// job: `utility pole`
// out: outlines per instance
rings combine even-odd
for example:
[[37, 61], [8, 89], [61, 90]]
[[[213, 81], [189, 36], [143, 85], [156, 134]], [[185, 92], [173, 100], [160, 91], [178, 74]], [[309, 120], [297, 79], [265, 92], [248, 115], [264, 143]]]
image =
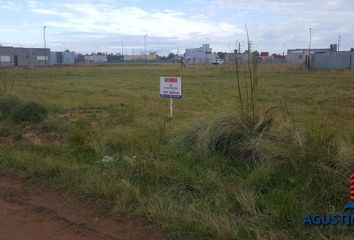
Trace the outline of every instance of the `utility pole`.
[[340, 51], [341, 37], [340, 35], [338, 39], [337, 51]]
[[310, 35], [309, 48], [308, 64], [308, 68], [311, 68], [311, 51], [312, 37], [312, 29], [310, 26], [309, 31]]
[[241, 54], [241, 44], [242, 43], [238, 42], [238, 53], [239, 55], [236, 54], [236, 58], [239, 56], [241, 56], [241, 62], [240, 60], [241, 65], [243, 62], [243, 58]]
[[147, 57], [146, 44], [146, 39], [148, 35], [146, 34], [145, 33], [144, 40], [144, 47], [145, 51], [144, 49], [145, 55], [145, 64], [147, 61]]
[[205, 51], [205, 65], [207, 62], [207, 52], [208, 54], [207, 50], [208, 38], [206, 38]]
[[44, 51], [45, 55], [44, 53], [45, 61], [45, 66], [47, 66], [47, 58], [46, 43], [46, 30], [47, 26], [44, 26], [43, 29], [43, 33], [44, 47]]
[[124, 56], [123, 47], [124, 47], [123, 42], [122, 40], [121, 42], [121, 52], [122, 58]]

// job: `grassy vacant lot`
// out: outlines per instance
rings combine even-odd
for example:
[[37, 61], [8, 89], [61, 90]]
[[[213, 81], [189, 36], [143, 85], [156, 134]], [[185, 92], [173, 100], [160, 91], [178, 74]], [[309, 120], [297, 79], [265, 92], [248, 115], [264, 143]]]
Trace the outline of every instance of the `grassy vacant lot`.
[[[142, 217], [152, 222], [160, 224], [171, 238], [212, 239], [351, 239], [352, 235], [329, 226], [304, 226], [302, 222], [305, 213], [342, 213], [343, 206], [348, 201], [349, 179], [354, 163], [354, 72], [308, 72], [287, 66], [261, 65], [259, 71], [259, 116], [263, 116], [268, 108], [277, 107], [267, 115], [267, 120], [260, 125], [248, 121], [240, 111], [236, 87], [234, 66], [188, 66], [185, 70], [171, 64], [167, 65], [113, 65], [22, 70], [11, 70], [2, 76], [3, 81], [16, 75], [13, 93], [20, 101], [32, 101], [46, 108], [49, 115], [43, 114], [44, 121], [39, 120], [31, 123], [3, 111], [0, 123], [0, 167], [35, 184], [46, 185], [72, 192], [95, 206], [104, 214], [114, 217]], [[175, 102], [175, 119], [168, 120], [168, 100], [159, 98], [159, 77], [165, 75], [181, 75], [184, 80], [184, 98]], [[246, 69], [241, 69], [241, 80], [248, 76]], [[1, 101], [6, 102], [9, 97], [3, 94]]]

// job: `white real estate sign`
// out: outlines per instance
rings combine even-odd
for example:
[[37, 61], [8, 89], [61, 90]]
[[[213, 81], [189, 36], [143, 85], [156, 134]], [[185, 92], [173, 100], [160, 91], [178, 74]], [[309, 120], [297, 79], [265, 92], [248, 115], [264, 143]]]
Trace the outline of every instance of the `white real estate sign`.
[[167, 98], [182, 98], [182, 78], [180, 77], [160, 77], [160, 97]]

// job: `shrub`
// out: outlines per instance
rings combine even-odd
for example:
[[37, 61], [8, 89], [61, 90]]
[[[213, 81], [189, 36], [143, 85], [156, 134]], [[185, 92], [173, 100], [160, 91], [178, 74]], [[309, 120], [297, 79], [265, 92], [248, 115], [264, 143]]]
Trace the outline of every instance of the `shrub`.
[[25, 103], [20, 103], [11, 113], [11, 120], [12, 120], [17, 123], [20, 122], [28, 122], [37, 123], [42, 121], [46, 118], [48, 113], [46, 109], [42, 106], [34, 102], [23, 102]]
[[14, 109], [16, 107], [20, 104], [21, 101], [15, 96], [11, 95], [4, 95], [0, 97], [0, 114], [2, 117], [3, 118], [7, 118]]
[[308, 192], [312, 189], [320, 189], [326, 185], [326, 191], [316, 191], [312, 190], [313, 195], [320, 195], [319, 199], [325, 199], [333, 203], [334, 202], [340, 203], [340, 199], [345, 199], [346, 191], [342, 186], [345, 186], [347, 180], [351, 173], [353, 162], [353, 158], [344, 153], [341, 142], [336, 134], [327, 127], [314, 127], [304, 130], [295, 137], [289, 136], [288, 140], [284, 140], [280, 142], [273, 143], [276, 147], [269, 152], [275, 169], [276, 178], [291, 179], [297, 182], [303, 182], [302, 187], [302, 191], [309, 187]]
[[192, 127], [187, 134], [187, 138], [196, 148], [199, 153], [206, 156], [214, 154], [218, 154], [226, 157], [234, 161], [240, 161], [250, 163], [254, 163], [258, 158], [258, 147], [260, 138], [270, 125], [270, 118], [263, 118], [256, 121], [253, 116], [244, 114], [240, 116], [227, 116], [216, 119], [208, 124], [203, 123]]

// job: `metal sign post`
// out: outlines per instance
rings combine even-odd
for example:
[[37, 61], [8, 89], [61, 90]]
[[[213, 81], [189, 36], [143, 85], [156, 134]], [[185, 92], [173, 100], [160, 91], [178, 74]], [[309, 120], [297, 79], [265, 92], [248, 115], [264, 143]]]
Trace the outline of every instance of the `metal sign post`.
[[173, 112], [173, 98], [182, 98], [182, 78], [180, 77], [160, 77], [160, 97], [165, 98], [169, 98], [170, 100], [170, 112], [169, 117], [172, 118], [174, 117]]

